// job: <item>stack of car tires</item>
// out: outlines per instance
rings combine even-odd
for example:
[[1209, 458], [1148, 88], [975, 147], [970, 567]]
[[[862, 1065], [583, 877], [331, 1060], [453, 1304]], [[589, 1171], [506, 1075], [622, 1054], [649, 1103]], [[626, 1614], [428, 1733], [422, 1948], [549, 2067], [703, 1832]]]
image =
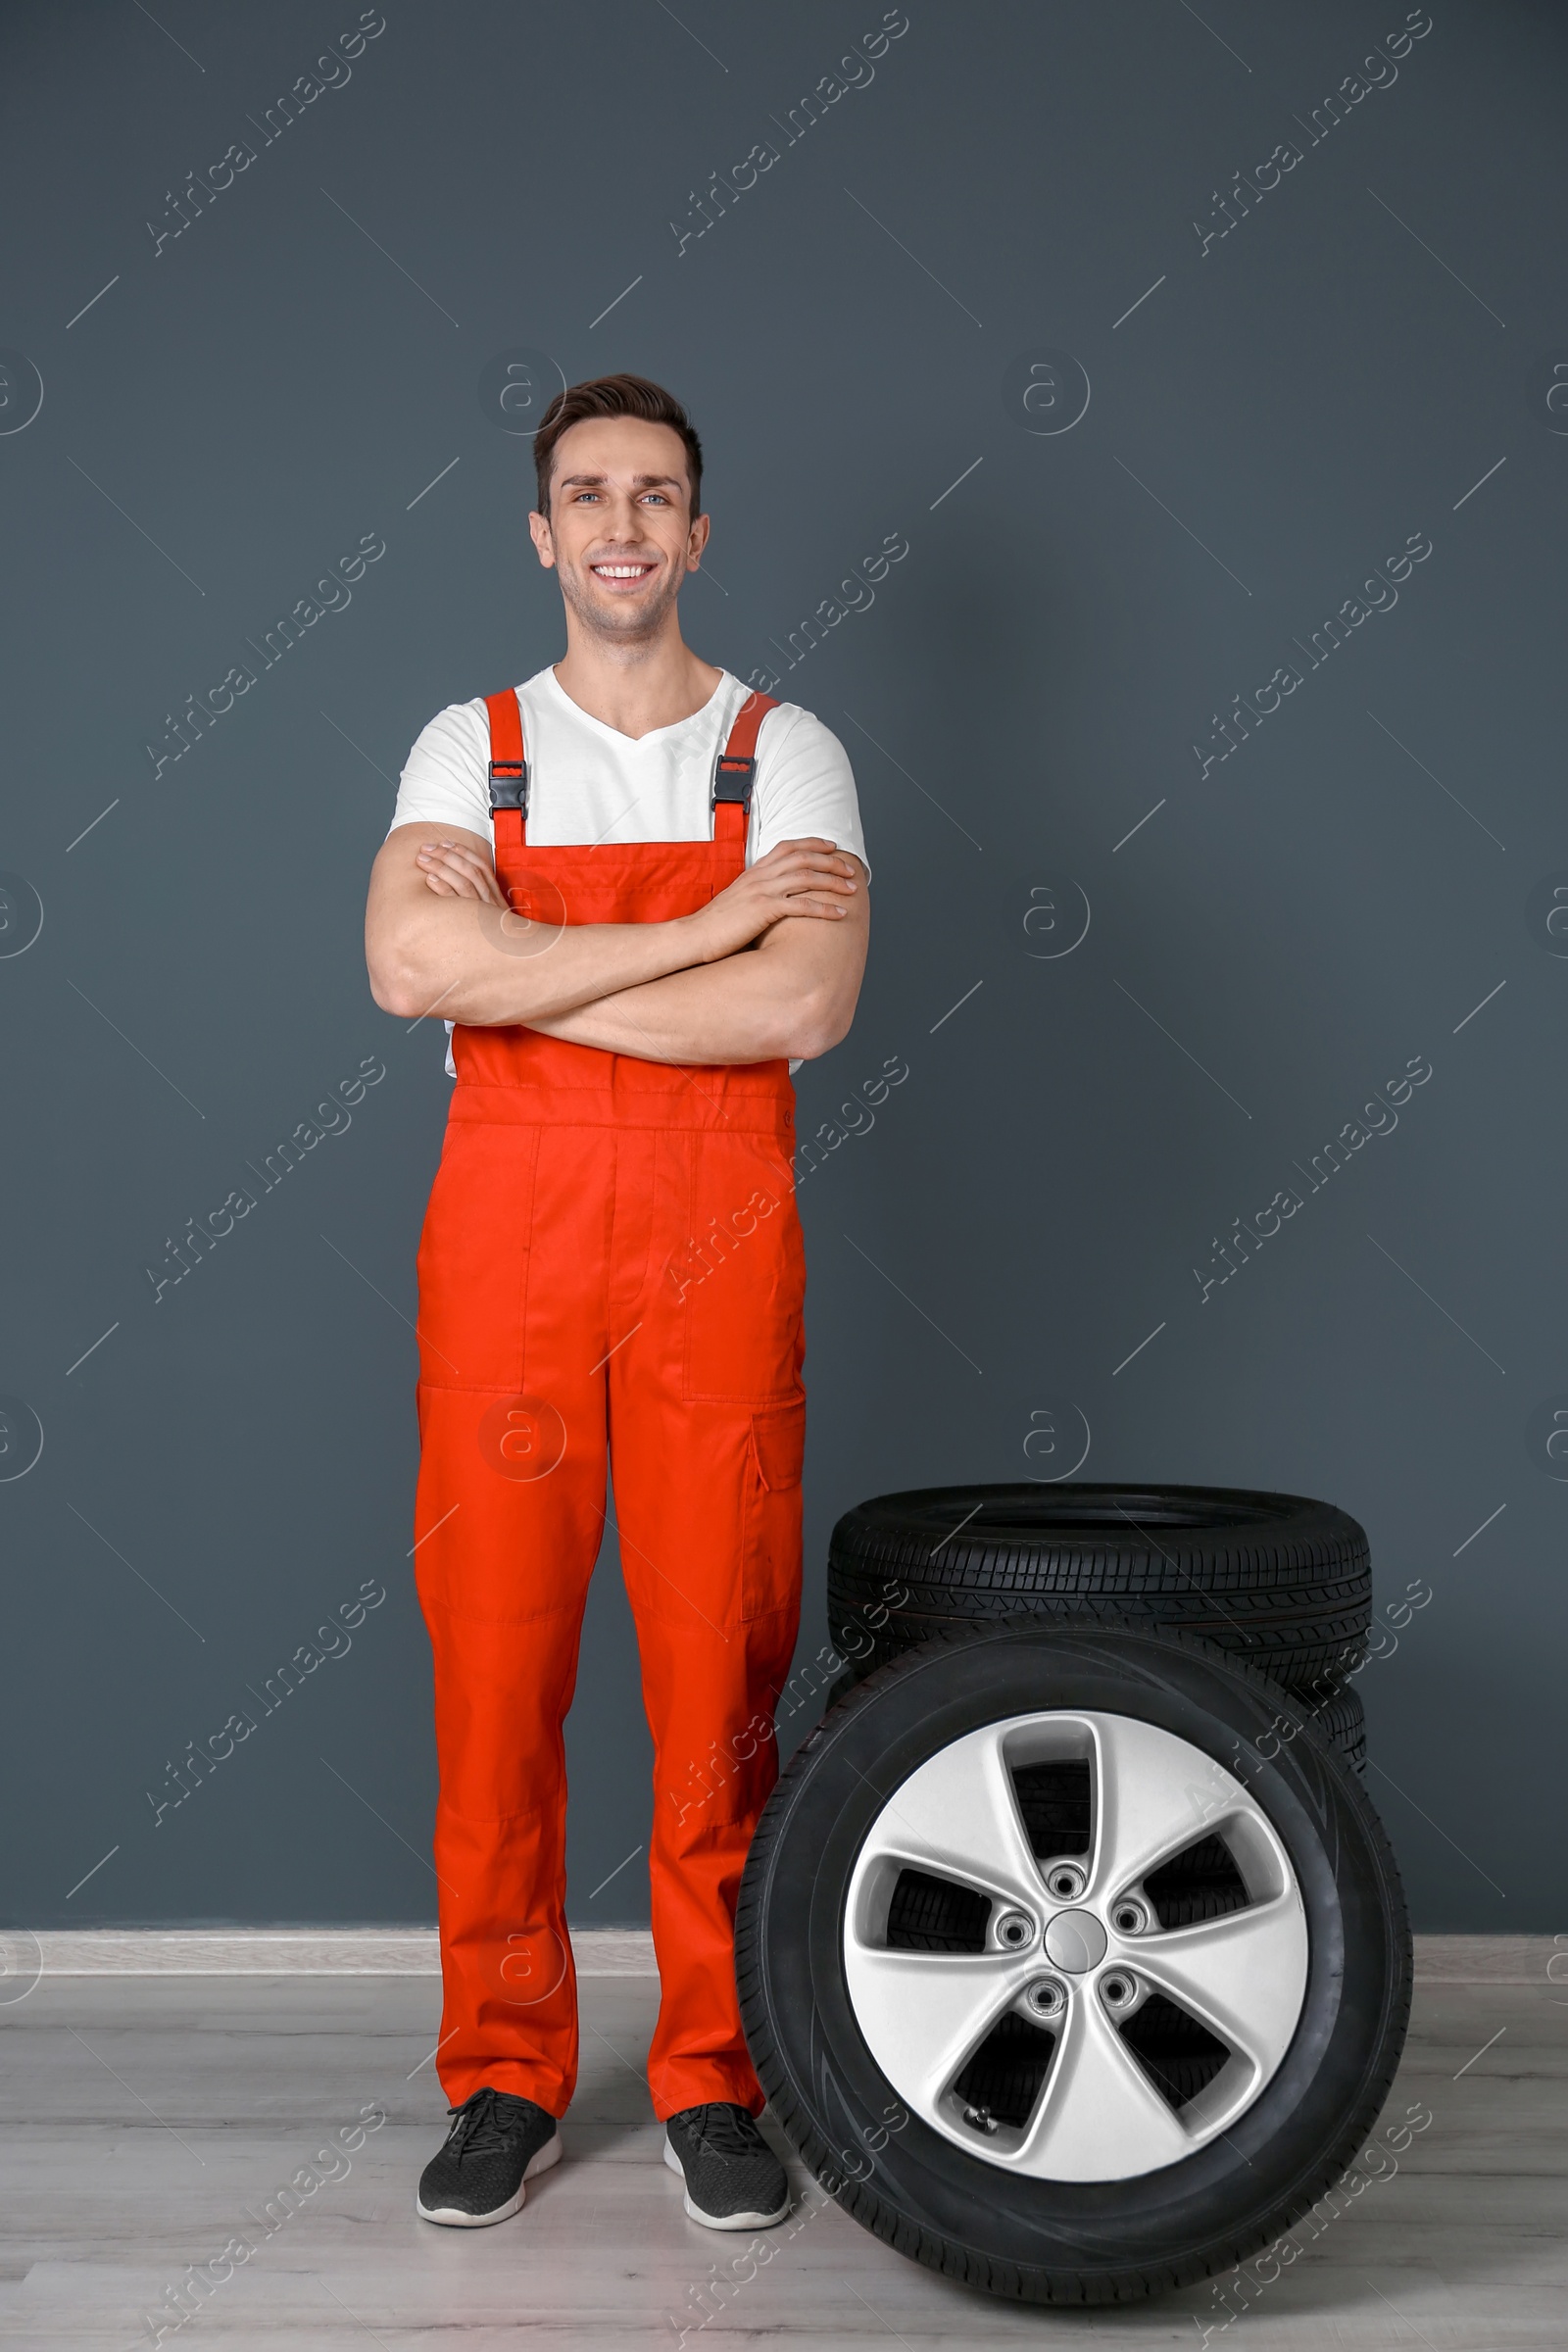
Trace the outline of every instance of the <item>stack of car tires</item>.
[[829, 1621], [852, 1684], [786, 1768], [753, 1841], [737, 1919], [737, 1966], [748, 2038], [773, 2112], [816, 2179], [857, 2220], [903, 2252], [982, 2289], [1035, 2301], [1097, 2303], [1141, 2296], [1231, 2265], [1279, 2236], [1346, 2171], [1382, 2108], [1401, 2050], [1410, 1997], [1410, 1939], [1396, 1865], [1361, 1782], [1365, 1723], [1348, 1683], [1370, 1632], [1370, 1564], [1362, 1529], [1329, 1504], [1250, 1491], [1033, 1485], [922, 1490], [861, 1504], [838, 1523], [829, 1561]]

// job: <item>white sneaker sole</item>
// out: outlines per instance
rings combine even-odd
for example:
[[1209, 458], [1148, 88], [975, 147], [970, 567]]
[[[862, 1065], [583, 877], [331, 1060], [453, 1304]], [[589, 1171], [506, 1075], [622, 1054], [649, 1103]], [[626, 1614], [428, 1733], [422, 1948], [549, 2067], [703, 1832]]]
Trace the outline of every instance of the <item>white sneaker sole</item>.
[[426, 2208], [416, 2192], [416, 2206], [418, 2217], [439, 2225], [462, 2228], [479, 2228], [492, 2226], [514, 2216], [525, 2203], [525, 2183], [555, 2166], [563, 2156], [563, 2145], [559, 2130], [530, 2160], [514, 2196], [493, 2211], [478, 2216], [454, 2208]]
[[[684, 2209], [689, 2219], [710, 2230], [736, 2230], [776, 2226], [788, 2215], [790, 2208], [789, 2193], [777, 2210], [770, 2213], [751, 2211], [720, 2217], [708, 2214], [698, 2207], [687, 2188], [684, 2194]], [[666, 2133], [663, 2152], [664, 2165], [685, 2181], [684, 2168]]]

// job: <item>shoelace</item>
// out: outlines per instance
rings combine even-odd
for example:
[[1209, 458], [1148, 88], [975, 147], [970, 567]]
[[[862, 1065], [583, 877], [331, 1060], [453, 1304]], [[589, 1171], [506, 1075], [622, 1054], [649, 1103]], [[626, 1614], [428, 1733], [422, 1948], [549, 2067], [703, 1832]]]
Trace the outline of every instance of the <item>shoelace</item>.
[[[501, 2154], [524, 2124], [520, 2100], [486, 2085], [461, 2106], [447, 2111], [456, 2119], [448, 2138], [448, 2151], [454, 2156]], [[509, 2115], [507, 2109], [517, 2111]]]
[[726, 2160], [753, 2156], [767, 2147], [754, 2120], [745, 2110], [729, 2103], [708, 2103], [697, 2110], [693, 2122], [694, 2134], [701, 2144]]

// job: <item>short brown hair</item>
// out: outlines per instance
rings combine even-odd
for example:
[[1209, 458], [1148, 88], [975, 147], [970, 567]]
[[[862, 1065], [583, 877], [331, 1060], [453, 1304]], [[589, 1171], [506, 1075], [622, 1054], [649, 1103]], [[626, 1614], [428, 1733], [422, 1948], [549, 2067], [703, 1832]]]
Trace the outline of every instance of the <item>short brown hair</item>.
[[626, 416], [667, 426], [680, 436], [687, 454], [692, 518], [700, 512], [703, 460], [700, 440], [683, 407], [670, 393], [652, 381], [632, 374], [617, 374], [569, 386], [552, 400], [533, 441], [537, 476], [538, 512], [548, 519], [553, 460], [556, 447], [564, 432], [577, 423], [592, 418]]

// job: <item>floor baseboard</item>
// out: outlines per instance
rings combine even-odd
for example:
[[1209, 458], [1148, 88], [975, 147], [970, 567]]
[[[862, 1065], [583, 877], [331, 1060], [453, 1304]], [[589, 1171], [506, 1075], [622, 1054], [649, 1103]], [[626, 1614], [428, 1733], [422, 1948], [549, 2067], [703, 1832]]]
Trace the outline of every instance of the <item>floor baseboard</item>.
[[1435, 1984], [1544, 1984], [1551, 1981], [1547, 1969], [1555, 1954], [1561, 1958], [1568, 1978], [1568, 1944], [1561, 1937], [1550, 1936], [1490, 1936], [1417, 1935], [1414, 1939], [1416, 1983]]
[[[42, 1931], [35, 1936], [44, 1976], [180, 1975], [440, 1976], [439, 1947], [435, 1929], [364, 1928], [308, 1930], [152, 1930]], [[657, 1975], [650, 1933], [640, 1930], [575, 1931], [570, 1938], [577, 1972], [581, 1976], [641, 1977]], [[9, 1931], [13, 1942], [24, 1932]]]
[[[260, 1976], [439, 1976], [439, 1951], [435, 1929], [359, 1928], [355, 1929], [125, 1930], [0, 1932], [0, 1940], [36, 1946], [43, 1976], [255, 1975]], [[1544, 1984], [1555, 1949], [1561, 1953], [1568, 1983], [1568, 1945], [1548, 1936], [1442, 1936], [1415, 1937], [1416, 1980], [1424, 1984]], [[589, 1977], [649, 1977], [657, 1975], [651, 1934], [641, 1930], [577, 1930], [571, 1938], [577, 1974]]]

